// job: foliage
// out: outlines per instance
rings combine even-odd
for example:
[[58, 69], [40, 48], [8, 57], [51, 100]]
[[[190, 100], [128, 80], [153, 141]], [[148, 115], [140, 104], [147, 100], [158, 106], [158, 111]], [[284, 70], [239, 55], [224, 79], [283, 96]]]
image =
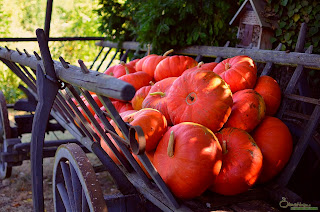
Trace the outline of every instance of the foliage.
[[276, 45], [281, 42], [283, 45], [283, 50], [289, 50], [293, 51], [295, 48], [301, 24], [304, 22], [308, 25], [308, 32], [306, 38], [306, 47], [313, 45], [314, 49], [313, 50], [314, 53], [320, 53], [320, 4], [318, 0], [310, 0], [312, 1], [304, 0], [299, 1], [291, 0], [283, 0], [279, 1], [273, 0], [268, 0], [268, 4], [266, 10], [267, 14], [272, 18], [278, 20], [278, 27], [275, 32], [275, 36], [272, 38], [272, 42]]
[[8, 26], [9, 26], [11, 21], [10, 21], [9, 17], [12, 15], [7, 13], [2, 9], [4, 8], [3, 4], [4, 3], [0, 1], [0, 24], [1, 22], [0, 27], [0, 35], [3, 36], [9, 34], [8, 31]]
[[172, 48], [176, 49], [190, 45], [222, 45], [228, 40], [235, 41], [235, 29], [228, 24], [238, 7], [232, 0], [200, 1], [164, 0], [147, 0], [143, 1], [133, 0], [127, 0], [123, 2], [115, 0], [99, 0], [100, 7], [97, 10], [100, 17], [100, 25], [99, 30], [104, 33], [109, 40], [116, 41], [132, 40], [135, 39], [142, 44], [151, 44], [154, 53], [162, 53], [167, 50]]
[[44, 23], [45, 11], [45, 4], [39, 2], [39, 0], [31, 0], [27, 1], [19, 1], [19, 18], [21, 26], [27, 31], [33, 33], [34, 33], [36, 28], [42, 27]]
[[8, 70], [2, 71], [1, 69], [0, 74], [0, 90], [4, 93], [7, 103], [13, 103], [18, 99], [23, 97], [24, 95], [22, 91], [18, 89], [19, 84], [22, 84], [22, 82], [12, 71]]

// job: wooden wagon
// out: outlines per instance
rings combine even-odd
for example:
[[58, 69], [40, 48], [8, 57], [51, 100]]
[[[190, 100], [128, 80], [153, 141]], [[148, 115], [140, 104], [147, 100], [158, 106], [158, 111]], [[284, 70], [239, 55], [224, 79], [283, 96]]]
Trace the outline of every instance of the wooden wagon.
[[[309, 191], [310, 187], [303, 182], [307, 176], [295, 177], [295, 173], [299, 164], [303, 164], [300, 160], [306, 152], [315, 156], [310, 159], [314, 164], [313, 168], [308, 167], [312, 175], [319, 176], [320, 141], [317, 132], [320, 113], [319, 108], [319, 100], [310, 96], [310, 91], [307, 85], [304, 69], [320, 69], [320, 55], [312, 54], [312, 46], [304, 51], [304, 38], [306, 27], [302, 26], [295, 53], [280, 51], [280, 46], [274, 50], [261, 50], [246, 48], [221, 47], [199, 46], [194, 46], [174, 52], [194, 57], [198, 60], [214, 60], [218, 62], [225, 58], [241, 55], [247, 55], [260, 65], [260, 75], [273, 75], [272, 69], [273, 65], [295, 67], [291, 76], [284, 87], [282, 104], [277, 116], [286, 123], [295, 139], [295, 147], [290, 161], [278, 177], [268, 185], [258, 186], [243, 194], [229, 197], [207, 192], [198, 198], [190, 200], [177, 199], [170, 191], [144, 152], [144, 147], [138, 144], [134, 136], [136, 132], [143, 138], [140, 128], [131, 126], [124, 122], [112, 104], [109, 98], [113, 98], [125, 101], [131, 100], [135, 93], [134, 88], [129, 84], [117, 79], [89, 69], [79, 59], [79, 67], [68, 64], [60, 56], [60, 62], [52, 60], [48, 46], [48, 41], [43, 30], [37, 29], [37, 36], [41, 55], [11, 50], [7, 47], [0, 47], [0, 59], [16, 74], [26, 83], [28, 92], [37, 104], [32, 125], [32, 139], [27, 150], [17, 137], [11, 138], [9, 133], [11, 129], [7, 121], [6, 103], [1, 103], [2, 136], [1, 145], [1, 156], [2, 176], [7, 176], [10, 168], [28, 157], [25, 153], [30, 149], [34, 211], [44, 211], [43, 180], [43, 170], [42, 163], [45, 156], [55, 154], [53, 181], [54, 206], [56, 211], [195, 211], [211, 211], [225, 205], [251, 200], [261, 200], [279, 202], [284, 199], [290, 203], [310, 201], [301, 197], [300, 192], [294, 192], [290, 183], [294, 176], [295, 184], [300, 184], [306, 188], [301, 193], [309, 192], [319, 198], [319, 184], [313, 180], [315, 191]], [[121, 195], [111, 196], [103, 196], [100, 186], [96, 179], [94, 170], [87, 157], [85, 152], [91, 152], [95, 154], [113, 178], [116, 183]], [[44, 137], [50, 118], [54, 118], [59, 124], [56, 126], [58, 130], [62, 128], [69, 131], [76, 139], [66, 141], [44, 142]], [[122, 131], [124, 138], [119, 136], [91, 96], [90, 92], [96, 93], [112, 119]], [[102, 148], [100, 142], [100, 136], [102, 142], [106, 142], [122, 165], [116, 165], [110, 157]], [[123, 42], [121, 49], [126, 52], [140, 50], [138, 42]], [[84, 96], [102, 123], [102, 128], [82, 100], [80, 95]], [[103, 48], [118, 48], [117, 44], [100, 41], [97, 45]], [[133, 156], [132, 151], [142, 163], [152, 178], [148, 178]], [[121, 150], [122, 155], [108, 137], [107, 133], [112, 136]], [[76, 101], [89, 119], [91, 126], [72, 99]], [[320, 203], [312, 199], [311, 205], [315, 206]], [[296, 107], [292, 109], [289, 105], [293, 100]]]

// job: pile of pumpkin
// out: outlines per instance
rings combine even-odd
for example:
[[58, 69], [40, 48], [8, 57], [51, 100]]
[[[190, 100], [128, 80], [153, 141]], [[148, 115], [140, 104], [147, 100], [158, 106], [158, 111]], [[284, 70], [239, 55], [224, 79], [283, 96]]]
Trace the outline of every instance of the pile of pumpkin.
[[[277, 176], [287, 163], [292, 153], [292, 137], [286, 125], [279, 119], [274, 116], [277, 111], [281, 101], [281, 90], [276, 80], [269, 76], [258, 77], [256, 64], [250, 57], [242, 55], [226, 59], [219, 63], [197, 63], [192, 57], [179, 55], [167, 56], [170, 51], [163, 55], [156, 55], [152, 54], [139, 59], [113, 66], [106, 70], [105, 74], [111, 75], [130, 83], [135, 87], [136, 93], [131, 102], [123, 102], [115, 100], [112, 102], [125, 122], [142, 127], [146, 138], [146, 153], [149, 158], [169, 188], [177, 197], [185, 199], [193, 198], [200, 195], [208, 189], [223, 195], [235, 195], [246, 191], [257, 183], [265, 183]], [[118, 162], [106, 144], [102, 141], [103, 148]], [[113, 124], [119, 134], [121, 133], [115, 124]]]

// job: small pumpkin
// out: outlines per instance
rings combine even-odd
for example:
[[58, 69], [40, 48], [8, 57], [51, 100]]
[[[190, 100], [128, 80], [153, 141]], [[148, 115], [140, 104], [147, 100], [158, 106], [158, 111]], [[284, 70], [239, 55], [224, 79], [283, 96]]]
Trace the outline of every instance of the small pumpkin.
[[231, 108], [233, 103], [231, 90], [222, 78], [218, 75], [211, 71], [203, 70], [197, 70], [192, 72], [184, 73], [174, 81], [168, 93], [167, 100], [167, 106], [170, 118], [173, 124], [177, 124], [183, 122], [193, 122], [201, 124], [207, 127], [214, 132], [218, 131], [226, 122], [231, 112]]
[[198, 196], [208, 189], [212, 182], [218, 174], [221, 168], [222, 158], [221, 146], [213, 133], [207, 128], [199, 124], [189, 122], [185, 122], [172, 126], [164, 135], [160, 141], [154, 155], [153, 164], [166, 184], [176, 197], [187, 199], [193, 198]]
[[153, 108], [159, 110], [166, 118], [169, 125], [172, 125], [171, 121], [167, 107], [167, 96], [171, 86], [173, 83], [177, 78], [178, 77], [169, 77], [155, 83], [150, 90], [148, 94], [142, 103], [142, 107], [145, 108]]
[[266, 106], [266, 115], [272, 116], [275, 115], [280, 105], [281, 101], [281, 89], [279, 85], [275, 79], [269, 76], [265, 75], [258, 78], [257, 82], [254, 88], [254, 90], [258, 92], [263, 98], [265, 102]]
[[253, 138], [261, 150], [263, 157], [263, 165], [261, 174], [257, 182], [264, 183], [269, 181], [272, 179], [282, 170], [289, 160], [292, 153], [293, 145], [292, 136], [287, 126], [279, 119], [275, 117], [267, 116], [263, 120], [252, 133]]
[[180, 55], [173, 55], [175, 56], [168, 57], [159, 62], [154, 72], [154, 78], [157, 82], [165, 78], [172, 77], [178, 77], [186, 70], [193, 67], [197, 66], [198, 63], [192, 57]]
[[127, 64], [122, 61], [121, 60], [120, 64], [109, 67], [104, 73], [105, 74], [118, 78], [122, 76], [127, 74], [136, 72], [134, 66]]
[[170, 50], [166, 52], [162, 55], [152, 55], [145, 59], [142, 65], [142, 71], [146, 72], [147, 73], [151, 76], [154, 77], [154, 74], [156, 67], [160, 61], [161, 61], [166, 58], [169, 54], [173, 52], [173, 49]]
[[234, 103], [232, 107], [231, 115], [225, 125], [225, 127], [233, 127], [241, 129], [250, 132], [258, 125], [265, 116], [266, 107], [262, 96], [258, 93], [252, 89], [244, 89], [237, 92], [233, 94], [233, 99]]
[[140, 89], [140, 88], [144, 86], [149, 85], [150, 81], [154, 80], [152, 79], [154, 78], [145, 72], [139, 71], [140, 72], [136, 72], [124, 75], [118, 78], [120, 79], [131, 84], [135, 89], [136, 91]]
[[254, 88], [257, 78], [257, 68], [253, 60], [249, 57], [244, 55], [239, 55], [241, 56], [237, 56], [230, 58], [228, 58], [220, 62], [212, 71], [216, 73], [222, 77], [230, 87], [230, 88], [233, 94], [234, 93], [240, 90], [246, 89], [250, 89]]
[[211, 71], [219, 64], [216, 62], [205, 63], [201, 61], [202, 62], [199, 62], [197, 66], [187, 69], [184, 73], [186, 72], [198, 70], [211, 70]]
[[261, 171], [262, 166], [263, 158], [261, 151], [253, 139], [250, 134], [243, 130], [235, 128], [223, 128], [222, 130], [215, 134], [217, 137], [222, 148], [222, 165], [221, 170], [219, 174], [212, 185], [211, 190], [217, 193], [224, 195], [234, 195], [239, 194], [246, 191], [253, 186], [256, 182], [258, 178]]
[[137, 90], [134, 96], [131, 101], [132, 105], [132, 106], [135, 110], [139, 110], [142, 109], [142, 103], [147, 96], [150, 90], [153, 85], [142, 86], [139, 90]]

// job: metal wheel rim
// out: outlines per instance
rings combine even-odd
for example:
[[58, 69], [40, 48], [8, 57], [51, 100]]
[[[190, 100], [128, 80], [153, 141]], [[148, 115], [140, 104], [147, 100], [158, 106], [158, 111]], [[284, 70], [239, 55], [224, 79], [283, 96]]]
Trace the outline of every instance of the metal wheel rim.
[[55, 211], [88, 211], [95, 212], [93, 211], [102, 212], [107, 211], [107, 208], [100, 185], [96, 178], [93, 168], [89, 160], [81, 148], [77, 144], [72, 143], [61, 145], [56, 152], [53, 173], [53, 189], [54, 207]]

